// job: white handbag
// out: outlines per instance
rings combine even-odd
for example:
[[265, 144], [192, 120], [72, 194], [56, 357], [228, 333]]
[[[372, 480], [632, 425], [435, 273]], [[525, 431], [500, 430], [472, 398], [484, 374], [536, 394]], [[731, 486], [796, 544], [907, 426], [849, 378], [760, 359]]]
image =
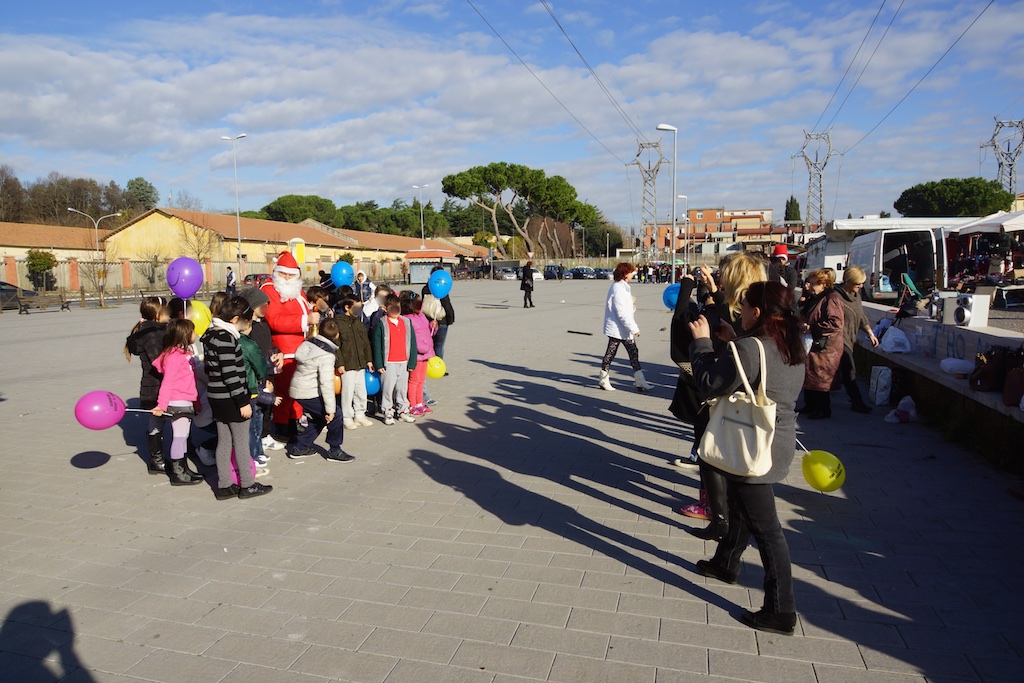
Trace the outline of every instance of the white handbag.
[[768, 473], [772, 465], [771, 450], [775, 432], [777, 405], [767, 397], [766, 390], [767, 383], [765, 350], [760, 340], [753, 338], [759, 349], [760, 367], [760, 383], [757, 392], [753, 391], [741, 363], [737, 348], [733, 342], [729, 344], [744, 391], [737, 391], [728, 396], [709, 399], [709, 423], [701, 441], [699, 455], [704, 462], [727, 473], [747, 477], [758, 477]]

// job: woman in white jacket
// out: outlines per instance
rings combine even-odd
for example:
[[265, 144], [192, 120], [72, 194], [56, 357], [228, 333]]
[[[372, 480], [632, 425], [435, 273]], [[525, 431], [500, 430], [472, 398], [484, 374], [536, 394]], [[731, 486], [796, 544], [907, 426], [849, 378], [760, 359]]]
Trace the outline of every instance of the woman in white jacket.
[[604, 320], [604, 334], [610, 338], [602, 362], [599, 383], [600, 388], [610, 391], [614, 390], [609, 379], [609, 369], [620, 345], [625, 345], [633, 371], [636, 389], [641, 392], [654, 388], [645, 379], [639, 360], [637, 347], [634, 339], [640, 332], [634, 316], [634, 302], [628, 281], [635, 275], [635, 266], [625, 262], [617, 265], [613, 274], [613, 283], [608, 291]]

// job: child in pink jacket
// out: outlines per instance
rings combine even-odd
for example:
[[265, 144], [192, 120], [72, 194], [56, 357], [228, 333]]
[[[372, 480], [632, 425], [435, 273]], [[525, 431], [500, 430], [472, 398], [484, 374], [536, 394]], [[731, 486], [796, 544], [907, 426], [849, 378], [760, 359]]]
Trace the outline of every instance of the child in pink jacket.
[[176, 319], [169, 322], [165, 333], [162, 352], [153, 363], [153, 367], [162, 374], [156, 407], [152, 409], [152, 415], [159, 417], [166, 414], [170, 418], [173, 438], [170, 448], [170, 460], [166, 469], [172, 486], [199, 484], [204, 478], [189, 468], [185, 455], [191, 426], [191, 419], [198, 410], [198, 392], [191, 360], [192, 353], [191, 346], [195, 341], [194, 324], [188, 319]]
[[403, 299], [403, 313], [411, 322], [416, 339], [417, 353], [417, 363], [415, 368], [409, 372], [408, 395], [411, 407], [410, 414], [416, 416], [422, 416], [433, 411], [424, 403], [424, 387], [426, 376], [427, 360], [434, 356], [433, 336], [437, 328], [437, 323], [429, 320], [422, 312], [423, 300], [419, 297], [411, 299]]

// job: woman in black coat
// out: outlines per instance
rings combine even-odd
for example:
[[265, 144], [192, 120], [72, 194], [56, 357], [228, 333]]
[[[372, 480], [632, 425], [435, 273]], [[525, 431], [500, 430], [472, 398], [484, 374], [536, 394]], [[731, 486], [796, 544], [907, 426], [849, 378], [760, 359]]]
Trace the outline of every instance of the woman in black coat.
[[535, 307], [532, 298], [534, 287], [534, 280], [533, 275], [534, 271], [532, 261], [528, 261], [522, 270], [522, 275], [520, 287], [524, 294], [524, 308], [530, 308]]
[[[791, 636], [796, 622], [790, 553], [777, 513], [772, 485], [786, 478], [795, 456], [795, 404], [803, 383], [805, 358], [800, 331], [801, 322], [794, 312], [790, 291], [780, 283], [764, 282], [750, 285], [742, 302], [741, 317], [744, 332], [735, 342], [744, 372], [755, 390], [762, 381], [758, 347], [752, 338], [757, 337], [763, 344], [766, 361], [766, 394], [777, 406], [776, 426], [771, 448], [772, 468], [762, 477], [744, 477], [722, 473], [727, 482], [729, 509], [729, 526], [712, 559], [697, 561], [697, 572], [733, 585], [739, 579], [741, 556], [754, 536], [765, 572], [763, 608], [756, 612], [745, 612], [740, 620], [751, 628]], [[690, 324], [694, 340], [689, 351], [697, 388], [702, 394], [713, 397], [729, 396], [743, 386], [732, 353], [715, 356], [708, 321], [702, 317]]]

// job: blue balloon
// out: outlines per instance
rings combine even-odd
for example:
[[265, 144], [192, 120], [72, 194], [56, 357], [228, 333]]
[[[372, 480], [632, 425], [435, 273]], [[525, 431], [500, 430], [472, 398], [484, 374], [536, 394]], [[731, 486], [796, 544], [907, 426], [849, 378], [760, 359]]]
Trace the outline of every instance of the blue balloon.
[[678, 301], [681, 286], [678, 283], [669, 285], [663, 292], [663, 302], [667, 308], [674, 311]]
[[342, 261], [335, 263], [331, 270], [331, 281], [336, 288], [344, 286], [351, 286], [354, 281], [354, 272], [352, 267], [349, 263]]
[[365, 371], [365, 384], [368, 397], [375, 395], [380, 391], [382, 386], [379, 372], [373, 372]]
[[453, 285], [450, 274], [444, 270], [439, 270], [431, 275], [428, 282], [429, 290], [432, 295], [439, 299], [443, 298], [449, 294]]

